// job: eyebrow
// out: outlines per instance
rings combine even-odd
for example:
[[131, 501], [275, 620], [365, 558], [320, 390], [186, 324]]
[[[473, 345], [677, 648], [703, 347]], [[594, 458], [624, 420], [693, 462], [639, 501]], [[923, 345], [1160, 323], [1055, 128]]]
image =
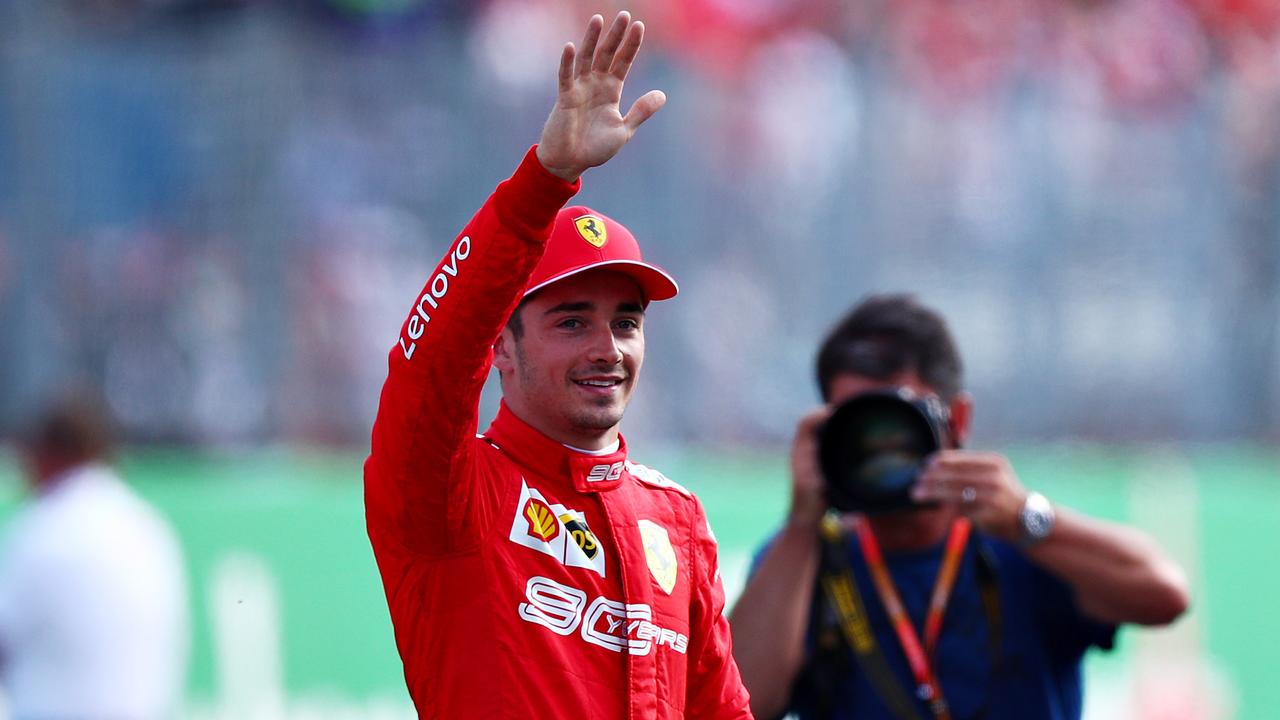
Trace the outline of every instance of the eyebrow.
[[[588, 301], [574, 301], [561, 303], [545, 311], [544, 316], [560, 313], [567, 313], [591, 311], [596, 309], [595, 303]], [[617, 307], [617, 312], [644, 315], [644, 308], [642, 304], [634, 302], [621, 302]]]

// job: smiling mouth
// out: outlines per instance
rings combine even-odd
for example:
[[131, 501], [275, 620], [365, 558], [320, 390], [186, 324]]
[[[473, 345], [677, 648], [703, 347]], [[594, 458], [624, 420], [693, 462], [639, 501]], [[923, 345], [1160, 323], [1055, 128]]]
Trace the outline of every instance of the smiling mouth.
[[581, 387], [596, 389], [611, 389], [619, 386], [623, 383], [623, 379], [619, 378], [600, 378], [598, 379], [593, 379], [575, 380], [574, 383]]

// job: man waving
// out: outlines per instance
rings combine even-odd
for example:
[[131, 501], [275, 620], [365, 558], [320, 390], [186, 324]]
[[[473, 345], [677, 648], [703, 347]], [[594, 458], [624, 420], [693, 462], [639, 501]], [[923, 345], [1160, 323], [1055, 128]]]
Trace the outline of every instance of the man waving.
[[[566, 45], [561, 56], [558, 98], [538, 143], [506, 182], [501, 183], [459, 236], [413, 303], [391, 355], [365, 472], [367, 526], [386, 592], [409, 689], [420, 716], [434, 718], [749, 718], [748, 699], [732, 657], [713, 537], [698, 499], [657, 471], [631, 462], [618, 425], [637, 383], [644, 355], [644, 312], [649, 302], [674, 297], [678, 287], [666, 272], [642, 259], [635, 237], [616, 221], [587, 207], [562, 207], [577, 192], [584, 170], [608, 162], [666, 99], [652, 90], [621, 114], [622, 85], [641, 45], [644, 26], [623, 12], [605, 33], [601, 16], [591, 17], [581, 47]], [[504, 401], [489, 430], [476, 436], [479, 397], [491, 364], [499, 369]]]

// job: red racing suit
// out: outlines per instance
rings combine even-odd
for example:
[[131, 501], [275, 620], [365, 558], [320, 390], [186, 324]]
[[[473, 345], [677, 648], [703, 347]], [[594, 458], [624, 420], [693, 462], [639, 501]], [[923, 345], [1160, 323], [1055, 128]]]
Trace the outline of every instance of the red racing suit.
[[655, 471], [627, 461], [625, 439], [615, 453], [599, 456], [572, 451], [524, 423], [504, 406], [484, 436], [476, 436], [479, 397], [491, 363], [491, 349], [540, 257], [557, 212], [579, 188], [546, 173], [531, 150], [513, 176], [501, 184], [466, 227], [419, 295], [392, 351], [364, 473], [367, 527], [387, 597], [409, 691], [421, 718], [637, 718], [750, 718], [747, 695], [733, 659], [714, 540], [701, 505], [693, 495]]

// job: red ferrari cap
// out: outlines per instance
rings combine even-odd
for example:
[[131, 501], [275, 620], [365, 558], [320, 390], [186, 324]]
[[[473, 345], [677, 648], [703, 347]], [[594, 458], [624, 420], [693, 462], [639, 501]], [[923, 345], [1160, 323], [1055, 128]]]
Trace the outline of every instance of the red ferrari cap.
[[535, 269], [525, 292], [525, 297], [553, 283], [589, 270], [603, 268], [631, 276], [640, 286], [646, 301], [657, 301], [671, 298], [677, 294], [678, 287], [674, 279], [664, 270], [643, 260], [638, 243], [629, 230], [611, 218], [584, 206], [572, 206], [561, 210], [558, 214], [543, 256]]

